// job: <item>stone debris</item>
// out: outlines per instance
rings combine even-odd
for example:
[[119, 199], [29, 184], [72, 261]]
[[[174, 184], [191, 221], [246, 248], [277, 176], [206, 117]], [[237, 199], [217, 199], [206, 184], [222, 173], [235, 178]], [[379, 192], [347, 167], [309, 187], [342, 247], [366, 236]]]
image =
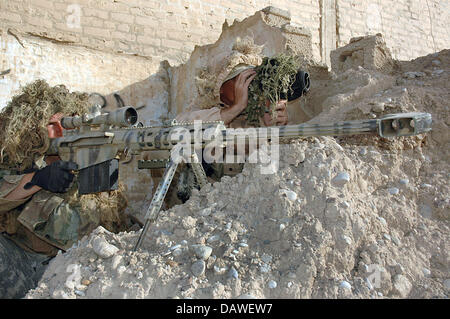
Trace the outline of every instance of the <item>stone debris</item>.
[[399, 189], [395, 187], [391, 187], [393, 188], [388, 188], [388, 190], [389, 194], [394, 195], [398, 194], [399, 193]]
[[342, 281], [339, 285], [340, 288], [345, 289], [351, 290], [352, 288], [350, 283], [346, 281]]
[[[189, 201], [160, 212], [157, 222], [152, 224], [139, 252], [132, 251], [141, 232], [110, 233], [99, 228], [71, 248], [52, 259], [38, 286], [27, 294], [26, 298], [324, 298], [446, 298], [450, 292], [449, 253], [450, 234], [449, 223], [449, 136], [450, 110], [448, 106], [450, 51], [401, 63], [388, 74], [361, 67], [357, 50], [365, 41], [355, 40], [351, 59], [347, 59], [325, 89], [319, 86], [311, 89], [309, 98], [312, 104], [320, 102], [321, 112], [309, 122], [316, 123], [369, 118], [376, 101], [386, 103], [376, 116], [399, 112], [430, 112], [433, 116], [433, 131], [421, 136], [389, 139], [363, 135], [348, 137], [313, 137], [294, 140], [279, 146], [279, 168], [274, 174], [262, 174], [262, 165], [246, 163], [241, 173], [194, 191]], [[432, 67], [445, 71], [434, 77]], [[431, 60], [440, 60], [440, 65], [432, 64]], [[345, 54], [342, 49], [338, 58]], [[383, 60], [388, 68], [389, 61]]]
[[212, 252], [212, 248], [208, 246], [200, 245], [195, 245], [191, 246], [193, 247], [195, 254], [199, 259], [206, 260], [208, 259]]
[[108, 243], [105, 239], [100, 237], [97, 237], [92, 240], [92, 246], [95, 253], [100, 257], [105, 258], [109, 258], [113, 256], [119, 249], [115, 246], [111, 244]]
[[333, 183], [334, 184], [338, 186], [342, 186], [349, 182], [350, 180], [350, 175], [346, 172], [341, 172], [335, 177], [334, 177], [332, 181]]
[[268, 283], [268, 287], [271, 289], [275, 289], [277, 286], [277, 282], [273, 280], [270, 280]]
[[197, 277], [201, 276], [205, 271], [206, 267], [205, 261], [203, 260], [199, 260], [195, 262], [194, 262], [191, 267], [192, 274]]

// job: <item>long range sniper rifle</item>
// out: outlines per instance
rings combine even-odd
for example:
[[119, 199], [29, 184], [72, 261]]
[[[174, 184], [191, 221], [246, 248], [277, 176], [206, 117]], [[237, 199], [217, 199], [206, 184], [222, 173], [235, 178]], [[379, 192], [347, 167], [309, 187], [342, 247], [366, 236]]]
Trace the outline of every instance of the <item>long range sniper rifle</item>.
[[[165, 168], [165, 172], [146, 214], [144, 228], [135, 249], [139, 248], [150, 224], [156, 220], [178, 164], [171, 160], [171, 150], [181, 141], [185, 142], [188, 134], [187, 142], [194, 147], [196, 142], [194, 135], [197, 126], [193, 123], [178, 123], [174, 121], [168, 122], [161, 126], [137, 127], [138, 115], [134, 107], [125, 107], [109, 113], [101, 113], [101, 107], [95, 106], [91, 114], [62, 118], [61, 123], [64, 129], [64, 136], [51, 140], [47, 155], [59, 155], [62, 160], [78, 163], [78, 189], [80, 194], [86, 194], [117, 189], [118, 177], [118, 155], [123, 154], [135, 155], [145, 151], [150, 151], [150, 160], [138, 160], [138, 168]], [[430, 113], [407, 113], [389, 114], [377, 119], [348, 121], [324, 124], [305, 124], [278, 126], [279, 138], [289, 138], [315, 136], [334, 136], [364, 134], [374, 134], [387, 138], [422, 134], [431, 130], [432, 117]], [[217, 134], [222, 135], [224, 142], [223, 146], [240, 139], [246, 139], [250, 135], [267, 140], [267, 128], [242, 129], [237, 131], [227, 129], [222, 121], [201, 123], [202, 147], [216, 139]], [[201, 188], [206, 182], [206, 176], [202, 166], [192, 151], [191, 166]], [[216, 134], [202, 134], [207, 130], [213, 130]], [[180, 130], [185, 133], [180, 135]]]

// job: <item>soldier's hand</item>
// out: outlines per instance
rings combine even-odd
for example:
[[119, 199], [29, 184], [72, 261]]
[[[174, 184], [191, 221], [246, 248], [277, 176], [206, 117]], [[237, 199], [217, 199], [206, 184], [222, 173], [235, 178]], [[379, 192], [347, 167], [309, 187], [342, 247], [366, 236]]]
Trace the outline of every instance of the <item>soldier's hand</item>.
[[276, 125], [278, 126], [287, 125], [288, 121], [288, 114], [286, 106], [287, 104], [287, 100], [279, 100], [277, 104], [276, 109], [277, 117], [273, 121], [272, 116], [270, 113], [265, 113], [263, 117], [264, 124], [267, 126], [271, 126]]
[[248, 99], [248, 88], [251, 82], [254, 78], [256, 76], [256, 72], [252, 69], [248, 69], [240, 73], [237, 77], [235, 83], [235, 99], [233, 107], [237, 108], [241, 112], [247, 107]]
[[50, 165], [43, 168], [35, 172], [33, 177], [30, 182], [25, 185], [24, 188], [28, 189], [35, 185], [40, 187], [51, 192], [60, 193], [66, 192], [70, 187], [73, 181], [74, 176], [71, 170], [76, 170], [78, 167], [76, 163], [73, 162], [57, 161]]

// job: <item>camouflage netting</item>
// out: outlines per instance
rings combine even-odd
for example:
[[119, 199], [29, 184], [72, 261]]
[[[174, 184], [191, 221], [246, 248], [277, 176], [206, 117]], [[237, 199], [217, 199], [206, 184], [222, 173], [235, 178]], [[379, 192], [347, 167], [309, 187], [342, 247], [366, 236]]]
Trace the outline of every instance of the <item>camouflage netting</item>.
[[75, 92], [71, 93], [64, 85], [50, 87], [45, 80], [37, 80], [22, 88], [22, 93], [15, 96], [12, 99], [0, 114], [0, 168], [21, 171], [32, 167], [33, 163], [43, 156], [49, 145], [49, 140], [46, 126], [51, 116], [57, 113], [62, 113], [65, 115], [79, 115], [88, 112], [88, 94]]
[[263, 46], [256, 45], [251, 37], [237, 38], [231, 49], [230, 53], [221, 59], [220, 63], [199, 70], [195, 80], [198, 93], [198, 96], [194, 104], [199, 108], [206, 109], [213, 107], [220, 103], [220, 88], [228, 75], [237, 65], [242, 64], [257, 66], [261, 64], [263, 59], [262, 53]]
[[[38, 80], [25, 86], [20, 94], [16, 94], [0, 114], [0, 168], [11, 170], [21, 171], [31, 168], [35, 162], [42, 158], [49, 145], [47, 127], [50, 117], [56, 113], [62, 113], [66, 116], [80, 115], [89, 112], [89, 93], [69, 92], [65, 85], [60, 85], [52, 87], [44, 80]], [[127, 203], [124, 186], [119, 183], [119, 188], [114, 191], [79, 196], [75, 183], [70, 191], [61, 195], [71, 206], [80, 208], [80, 212], [90, 213], [92, 218], [96, 218], [98, 224], [113, 232], [124, 231], [127, 227], [126, 217], [124, 213]], [[92, 216], [92, 212], [97, 210], [98, 214]]]
[[[100, 225], [112, 232], [119, 232], [128, 230], [129, 222], [127, 215], [124, 213], [128, 203], [125, 193], [125, 188], [123, 184], [119, 183], [118, 189], [113, 191], [91, 194], [79, 195], [77, 189], [76, 183], [68, 192], [61, 195], [70, 206], [79, 210], [79, 212], [89, 214], [88, 220], [94, 219], [92, 225], [97, 226], [96, 224]], [[94, 210], [99, 214], [91, 214]]]
[[267, 101], [271, 102], [269, 109], [273, 120], [276, 116], [276, 106], [278, 101], [285, 99], [295, 80], [295, 77], [300, 65], [300, 63], [296, 57], [281, 53], [275, 56], [264, 58], [262, 64], [255, 68], [257, 75], [252, 81], [249, 86], [249, 93], [248, 104], [245, 112], [247, 115], [247, 122], [252, 125], [259, 125], [260, 119], [264, 114], [266, 110], [264, 107]]

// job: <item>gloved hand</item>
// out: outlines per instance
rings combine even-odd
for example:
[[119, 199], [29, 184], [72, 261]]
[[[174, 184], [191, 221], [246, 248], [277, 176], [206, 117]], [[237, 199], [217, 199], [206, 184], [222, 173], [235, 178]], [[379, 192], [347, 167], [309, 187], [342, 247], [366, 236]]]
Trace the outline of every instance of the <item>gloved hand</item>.
[[35, 172], [34, 176], [29, 183], [25, 184], [24, 188], [28, 189], [35, 185], [40, 187], [51, 192], [60, 193], [66, 192], [70, 187], [74, 177], [70, 170], [78, 169], [78, 165], [74, 162], [56, 161], [50, 165], [43, 168]]

